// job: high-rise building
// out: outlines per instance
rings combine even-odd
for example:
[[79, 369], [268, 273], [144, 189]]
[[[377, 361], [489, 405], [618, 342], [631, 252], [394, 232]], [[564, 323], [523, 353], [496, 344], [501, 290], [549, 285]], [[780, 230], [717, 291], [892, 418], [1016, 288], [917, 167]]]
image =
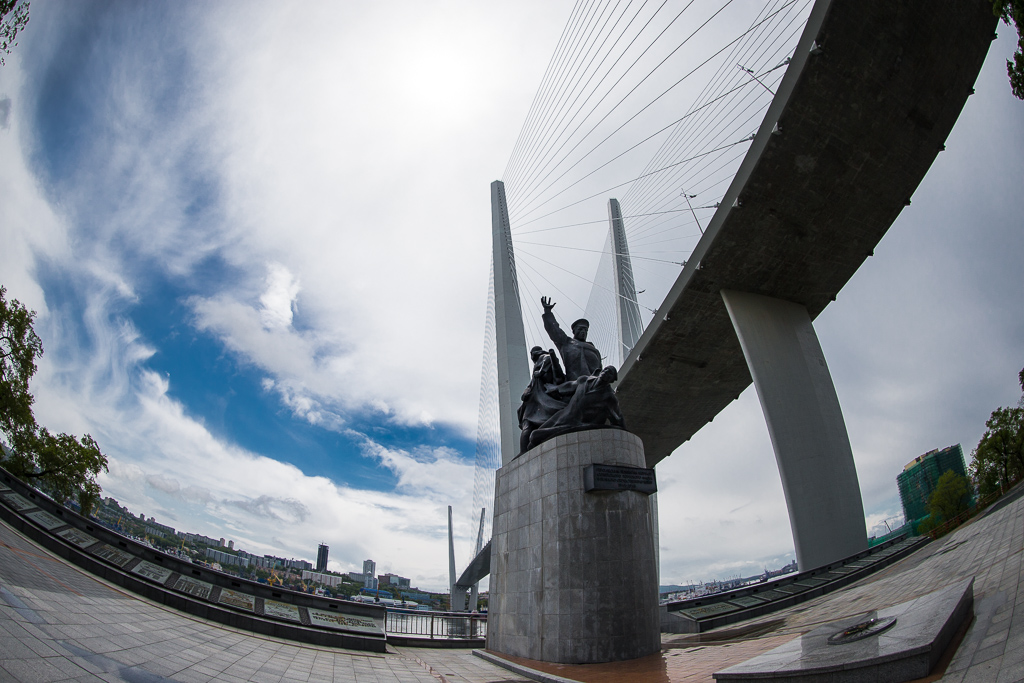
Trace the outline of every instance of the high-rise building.
[[375, 574], [376, 564], [373, 560], [368, 559], [363, 561], [364, 588], [373, 589], [377, 587], [376, 584], [377, 582]]
[[937, 485], [939, 478], [947, 471], [951, 470], [962, 476], [967, 476], [962, 449], [960, 443], [943, 449], [935, 449], [912, 460], [897, 477], [897, 482], [905, 519], [909, 523], [916, 523], [929, 516], [929, 500]]
[[322, 543], [318, 546], [316, 569], [317, 572], [324, 572], [327, 568], [329, 546]]
[[408, 588], [410, 587], [410, 579], [390, 573], [386, 573], [378, 577], [378, 586], [387, 585]]

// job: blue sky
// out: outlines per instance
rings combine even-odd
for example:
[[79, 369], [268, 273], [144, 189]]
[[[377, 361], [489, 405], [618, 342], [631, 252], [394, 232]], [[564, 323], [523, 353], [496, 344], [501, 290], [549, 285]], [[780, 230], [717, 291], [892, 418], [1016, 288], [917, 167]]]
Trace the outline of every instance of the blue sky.
[[[331, 545], [332, 569], [357, 570], [366, 557], [431, 589], [446, 586], [445, 506], [455, 505], [463, 564], [472, 534], [472, 471], [489, 253], [489, 182], [500, 177], [571, 4], [536, 2], [509, 8], [453, 2], [295, 7], [278, 3], [37, 3], [15, 53], [0, 70], [0, 98], [12, 103], [0, 133], [0, 283], [35, 311], [46, 351], [33, 386], [39, 419], [53, 429], [93, 434], [112, 461], [103, 489], [137, 512], [256, 551], [312, 558], [319, 540]], [[1023, 259], [1024, 103], [1011, 98], [1002, 65], [1012, 49], [1011, 31], [1002, 26], [973, 96], [934, 167], [880, 247], [816, 323], [847, 419], [870, 527], [899, 513], [894, 477], [908, 460], [932, 448], [961, 442], [969, 454], [991, 409], [1017, 401], [1016, 374], [1024, 364]], [[663, 583], [747, 573], [792, 557], [792, 541], [767, 431], [752, 389], [659, 468]]]

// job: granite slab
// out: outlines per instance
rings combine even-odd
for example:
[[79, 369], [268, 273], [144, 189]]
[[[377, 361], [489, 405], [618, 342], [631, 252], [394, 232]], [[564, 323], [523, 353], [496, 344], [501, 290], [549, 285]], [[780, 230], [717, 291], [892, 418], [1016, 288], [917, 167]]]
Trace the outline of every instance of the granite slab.
[[[716, 681], [741, 681], [745, 683], [797, 681], [804, 683], [857, 683], [868, 681], [875, 683], [900, 683], [928, 676], [961, 625], [973, 612], [973, 576], [913, 600], [890, 607], [825, 624], [768, 652], [714, 674]], [[877, 635], [839, 645], [828, 643], [830, 636], [873, 618], [882, 619], [896, 616], [896, 624]]]

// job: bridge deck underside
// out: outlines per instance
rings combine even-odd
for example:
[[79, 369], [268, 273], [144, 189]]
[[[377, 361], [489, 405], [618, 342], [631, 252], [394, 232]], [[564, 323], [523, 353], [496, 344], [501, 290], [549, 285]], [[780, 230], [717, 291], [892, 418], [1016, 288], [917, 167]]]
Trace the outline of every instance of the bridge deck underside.
[[[630, 430], [642, 437], [651, 467], [706, 425], [751, 383], [751, 377], [719, 291], [728, 288], [802, 303], [814, 319], [850, 279], [891, 226], [931, 166], [963, 108], [982, 65], [996, 27], [990, 3], [983, 0], [897, 3], [838, 0], [832, 2], [815, 40], [821, 52], [811, 51], [779, 115], [770, 112], [757, 137], [767, 141], [760, 150], [756, 138], [750, 152], [759, 155], [745, 179], [743, 168], [668, 298], [624, 365], [617, 391]], [[771, 134], [777, 115], [778, 134]]]

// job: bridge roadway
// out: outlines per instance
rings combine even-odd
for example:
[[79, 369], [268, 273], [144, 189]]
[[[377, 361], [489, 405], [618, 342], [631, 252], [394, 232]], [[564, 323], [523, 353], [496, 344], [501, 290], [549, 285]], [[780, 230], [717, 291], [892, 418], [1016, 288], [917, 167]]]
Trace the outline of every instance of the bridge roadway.
[[987, 0], [945, 0], [905, 2], [834, 0], [816, 3], [792, 61], [750, 149], [714, 217], [661, 307], [621, 368], [617, 392], [629, 429], [643, 439], [649, 468], [666, 458], [737, 397], [753, 381], [720, 291], [735, 290], [773, 297], [805, 306], [813, 321], [870, 255], [913, 194], [941, 149], [970, 94], [994, 34], [997, 20]]

